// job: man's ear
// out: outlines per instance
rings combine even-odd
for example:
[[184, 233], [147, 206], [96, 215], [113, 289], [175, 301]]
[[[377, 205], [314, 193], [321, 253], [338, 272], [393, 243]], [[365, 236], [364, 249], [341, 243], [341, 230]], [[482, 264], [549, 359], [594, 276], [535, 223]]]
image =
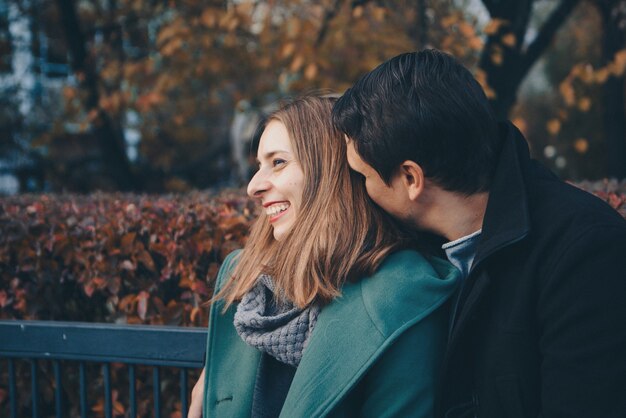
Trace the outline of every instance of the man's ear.
[[400, 166], [401, 181], [407, 191], [409, 199], [413, 201], [417, 200], [423, 191], [425, 183], [424, 173], [420, 165], [415, 162], [410, 160], [405, 160]]

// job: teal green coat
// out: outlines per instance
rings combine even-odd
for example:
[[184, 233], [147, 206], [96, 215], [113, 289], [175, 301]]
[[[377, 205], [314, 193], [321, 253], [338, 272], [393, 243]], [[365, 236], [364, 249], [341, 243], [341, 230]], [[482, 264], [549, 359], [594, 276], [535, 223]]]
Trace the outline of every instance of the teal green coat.
[[[458, 280], [458, 271], [448, 263], [440, 260], [427, 260], [414, 251], [401, 251], [388, 257], [375, 274], [358, 282], [344, 285], [341, 296], [322, 309], [290, 388], [280, 416], [284, 418], [335, 417], [431, 417], [433, 413], [433, 400], [440, 364], [445, 346], [449, 319], [446, 301], [454, 290]], [[261, 352], [244, 343], [233, 326], [234, 306], [222, 315], [222, 302], [213, 304], [210, 314], [205, 379], [204, 418], [250, 418], [254, 386]], [[216, 287], [223, 285], [233, 265], [234, 253], [227, 257], [218, 276]]]

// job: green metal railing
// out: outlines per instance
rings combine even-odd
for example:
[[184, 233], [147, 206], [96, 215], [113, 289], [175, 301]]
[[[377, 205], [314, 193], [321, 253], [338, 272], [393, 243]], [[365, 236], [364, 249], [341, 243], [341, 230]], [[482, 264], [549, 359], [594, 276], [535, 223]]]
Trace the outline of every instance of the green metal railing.
[[62, 388], [62, 376], [65, 368], [77, 363], [79, 384], [80, 416], [84, 418], [88, 416], [88, 398], [86, 365], [91, 363], [100, 364], [104, 389], [104, 417], [113, 418], [112, 400], [111, 363], [122, 363], [128, 366], [128, 410], [130, 417], [137, 417], [136, 366], [152, 366], [152, 377], [154, 412], [153, 417], [159, 418], [161, 409], [161, 367], [178, 368], [180, 376], [180, 400], [183, 417], [187, 414], [190, 388], [188, 374], [189, 369], [200, 369], [203, 365], [206, 340], [206, 329], [195, 328], [135, 325], [124, 325], [47, 321], [29, 321], [5, 320], [0, 322], [0, 364], [7, 363], [7, 382], [0, 382], [8, 387], [9, 417], [22, 418], [24, 413], [18, 408], [16, 382], [25, 376], [16, 376], [16, 362], [25, 361], [30, 363], [31, 416], [35, 418], [40, 416], [39, 394], [42, 389], [40, 380], [38, 363], [44, 361], [52, 362], [54, 399], [56, 417], [60, 418], [66, 414], [63, 403]]

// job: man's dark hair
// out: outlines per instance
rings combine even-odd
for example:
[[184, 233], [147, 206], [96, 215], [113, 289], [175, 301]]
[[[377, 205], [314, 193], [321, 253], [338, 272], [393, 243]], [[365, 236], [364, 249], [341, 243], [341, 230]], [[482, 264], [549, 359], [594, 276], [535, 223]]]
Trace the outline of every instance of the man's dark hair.
[[373, 167], [388, 185], [396, 169], [403, 161], [412, 160], [419, 164], [427, 177], [446, 190], [469, 194], [488, 190], [495, 166], [499, 149], [498, 128], [495, 116], [481, 87], [468, 70], [450, 55], [436, 50], [424, 50], [419, 52], [407, 53], [392, 58], [364, 76], [338, 100], [333, 109], [333, 123], [353, 141], [356, 150], [363, 160]]

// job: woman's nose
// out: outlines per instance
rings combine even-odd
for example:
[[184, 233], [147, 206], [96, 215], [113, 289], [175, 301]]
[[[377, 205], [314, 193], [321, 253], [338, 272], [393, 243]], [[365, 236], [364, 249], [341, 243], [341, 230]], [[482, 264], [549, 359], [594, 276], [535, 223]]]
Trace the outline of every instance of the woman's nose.
[[265, 175], [262, 170], [259, 170], [252, 178], [249, 183], [247, 189], [247, 193], [250, 197], [255, 198], [261, 198], [264, 192], [266, 192], [271, 186]]

